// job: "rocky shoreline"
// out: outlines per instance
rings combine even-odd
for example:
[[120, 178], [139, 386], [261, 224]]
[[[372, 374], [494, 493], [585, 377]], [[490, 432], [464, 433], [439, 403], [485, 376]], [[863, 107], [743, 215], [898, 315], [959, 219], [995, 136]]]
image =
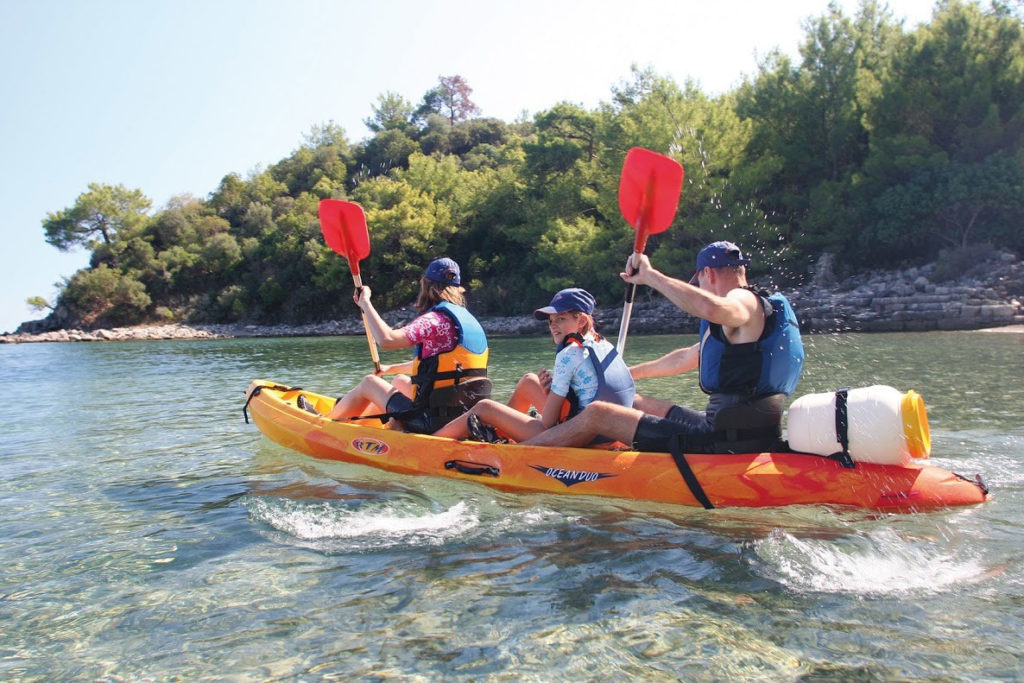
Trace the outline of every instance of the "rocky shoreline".
[[[805, 332], [814, 333], [1000, 329], [1024, 330], [1024, 266], [1014, 254], [997, 253], [993, 258], [966, 271], [953, 281], [935, 282], [936, 264], [895, 271], [870, 271], [839, 280], [832, 274], [833, 258], [826, 253], [817, 264], [814, 275], [805, 287], [783, 290], [792, 303]], [[89, 330], [32, 331], [32, 323], [23, 324], [17, 332], [0, 335], [0, 343], [131, 341], [353, 335], [364, 335], [360, 316], [353, 315], [348, 318], [296, 326], [241, 324], [163, 324]], [[661, 297], [635, 304], [629, 331], [639, 333], [692, 333], [697, 331], [697, 320], [685, 314]], [[525, 315], [521, 316], [480, 318], [485, 330], [491, 335], [529, 335], [545, 333], [547, 326]], [[618, 306], [595, 311], [598, 328], [610, 336], [618, 330], [622, 307]], [[392, 326], [400, 326], [413, 318], [416, 312], [410, 306], [383, 315]]]

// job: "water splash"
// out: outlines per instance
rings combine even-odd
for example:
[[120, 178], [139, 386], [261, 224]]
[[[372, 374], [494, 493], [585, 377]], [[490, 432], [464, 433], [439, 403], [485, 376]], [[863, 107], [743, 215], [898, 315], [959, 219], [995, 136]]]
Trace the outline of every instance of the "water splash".
[[244, 503], [252, 518], [274, 529], [269, 535], [277, 542], [305, 545], [329, 551], [361, 550], [399, 546], [439, 545], [462, 536], [479, 526], [479, 514], [463, 500], [442, 511], [427, 510], [421, 505], [411, 505], [397, 500], [351, 508], [339, 506], [338, 501], [323, 501], [311, 504], [286, 499], [251, 497]]
[[716, 172], [719, 164], [706, 144], [702, 132], [692, 125], [684, 126], [677, 123], [670, 148], [677, 157], [696, 157], [698, 164], [690, 163], [686, 171], [687, 192], [704, 195], [709, 218], [716, 215], [720, 222], [717, 227], [708, 219], [708, 239], [725, 239], [739, 243], [747, 255], [752, 257], [757, 264], [767, 267], [767, 273], [760, 272], [756, 279], [757, 284], [772, 289], [790, 289], [802, 286], [807, 278], [802, 263], [794, 264], [789, 221], [775, 211], [768, 210], [753, 198], [743, 202], [725, 199], [730, 181]]
[[935, 544], [931, 538], [919, 544], [901, 537], [889, 528], [837, 539], [802, 539], [776, 528], [770, 536], [754, 544], [755, 552], [765, 564], [764, 568], [769, 577], [795, 590], [802, 591], [867, 595], [898, 595], [943, 592], [961, 584], [977, 580], [986, 576], [986, 569], [978, 559], [953, 552], [945, 544]]

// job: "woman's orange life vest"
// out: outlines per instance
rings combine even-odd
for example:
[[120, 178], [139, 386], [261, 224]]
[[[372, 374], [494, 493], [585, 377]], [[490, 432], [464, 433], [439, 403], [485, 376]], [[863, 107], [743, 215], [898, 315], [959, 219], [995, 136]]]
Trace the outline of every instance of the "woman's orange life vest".
[[427, 358], [422, 358], [422, 345], [416, 345], [413, 366], [413, 401], [415, 405], [424, 406], [428, 404], [430, 395], [435, 389], [457, 385], [464, 379], [479, 377], [486, 377], [489, 351], [486, 336], [480, 323], [463, 307], [446, 302], [441, 302], [429, 310], [441, 313], [450, 317], [458, 329], [458, 342], [452, 350]]

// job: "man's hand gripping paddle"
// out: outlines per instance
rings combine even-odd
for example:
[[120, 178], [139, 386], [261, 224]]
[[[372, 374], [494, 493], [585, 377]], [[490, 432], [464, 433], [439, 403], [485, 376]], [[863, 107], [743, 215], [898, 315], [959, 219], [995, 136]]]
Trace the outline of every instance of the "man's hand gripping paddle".
[[[636, 232], [633, 251], [626, 270], [634, 270], [638, 267], [640, 255], [644, 253], [648, 236], [666, 231], [675, 216], [681, 191], [684, 173], [682, 166], [672, 158], [643, 148], [636, 147], [629, 150], [623, 164], [618, 195], [620, 211]], [[636, 285], [627, 283], [623, 313], [618, 335], [617, 352], [623, 355]]]
[[[359, 262], [370, 254], [370, 245], [366, 220], [362, 207], [358, 203], [334, 199], [323, 199], [319, 205], [319, 217], [323, 235], [328, 245], [337, 253], [347, 259], [357, 294], [362, 289]], [[381, 368], [378, 351], [370, 330], [364, 313], [362, 318], [376, 374], [381, 374]]]

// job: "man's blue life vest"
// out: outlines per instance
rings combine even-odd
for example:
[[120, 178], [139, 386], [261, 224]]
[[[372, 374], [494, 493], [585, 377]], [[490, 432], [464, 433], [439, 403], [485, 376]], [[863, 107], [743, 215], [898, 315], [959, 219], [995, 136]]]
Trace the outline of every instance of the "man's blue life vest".
[[[632, 407], [635, 391], [634, 382], [627, 366], [613, 345], [603, 338], [596, 340], [573, 333], [566, 336], [556, 350], [556, 354], [571, 343], [579, 344], [588, 351], [587, 356], [591, 362], [598, 380], [598, 391], [593, 400], [614, 403], [628, 407]], [[579, 399], [571, 388], [567, 397], [569, 404], [568, 417], [573, 417], [583, 409], [579, 405]]]
[[760, 299], [765, 315], [764, 330], [757, 341], [731, 345], [725, 338], [721, 326], [701, 319], [699, 366], [700, 387], [706, 393], [724, 393], [757, 397], [780, 393], [788, 396], [795, 390], [804, 365], [804, 352], [796, 316], [788, 300], [780, 293], [770, 294], [746, 286]]

